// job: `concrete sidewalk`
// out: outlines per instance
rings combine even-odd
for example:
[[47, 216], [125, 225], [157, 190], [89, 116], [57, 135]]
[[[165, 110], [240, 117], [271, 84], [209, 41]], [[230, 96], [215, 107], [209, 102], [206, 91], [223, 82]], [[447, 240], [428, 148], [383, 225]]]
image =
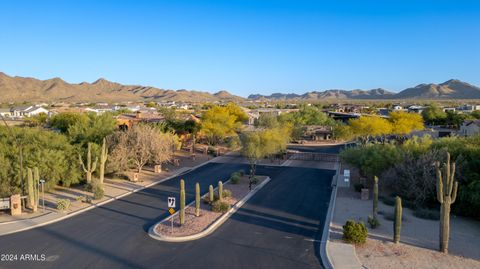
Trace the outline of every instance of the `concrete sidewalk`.
[[337, 196], [337, 189], [346, 187], [344, 180], [342, 164], [340, 164], [337, 170], [337, 174], [335, 179], [336, 183], [333, 187], [332, 194], [332, 200], [331, 205], [333, 211], [330, 216], [327, 216], [328, 235], [325, 237], [329, 238], [326, 242], [326, 254], [329, 264], [325, 264], [327, 268], [350, 269], [357, 269], [364, 268], [357, 257], [354, 246], [343, 242], [339, 237], [338, 227], [335, 227], [333, 222], [338, 211], [338, 206], [336, 202]]
[[[141, 176], [141, 181], [137, 182], [130, 182], [125, 180], [111, 179], [106, 179], [104, 183], [105, 187], [105, 195], [103, 199], [86, 203], [77, 199], [89, 194], [80, 189], [59, 187], [49, 193], [45, 193], [45, 212], [40, 205], [37, 213], [31, 214], [23, 214], [17, 218], [16, 217], [6, 216], [0, 223], [0, 236], [23, 231], [50, 224], [76, 215], [86, 211], [110, 202], [164, 181], [190, 170], [197, 168], [216, 159], [210, 157], [197, 155], [195, 162], [189, 158], [184, 157], [181, 162], [182, 166], [176, 167], [169, 165], [167, 173], [166, 170], [160, 174], [156, 174], [151, 171], [145, 170]], [[56, 200], [60, 198], [67, 199], [71, 201], [70, 209], [66, 212], [61, 212], [56, 209]]]

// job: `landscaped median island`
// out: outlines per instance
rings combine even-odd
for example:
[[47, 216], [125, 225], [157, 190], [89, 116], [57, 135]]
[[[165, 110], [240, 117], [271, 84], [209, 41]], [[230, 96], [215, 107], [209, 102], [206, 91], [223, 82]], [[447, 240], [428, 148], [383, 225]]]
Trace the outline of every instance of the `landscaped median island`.
[[[244, 175], [240, 172], [235, 172], [228, 181], [222, 184], [220, 188], [216, 187], [213, 191], [213, 187], [204, 195], [200, 198], [198, 217], [196, 213], [196, 200], [185, 207], [185, 214], [184, 223], [181, 225], [180, 211], [156, 224], [150, 230], [150, 235], [156, 239], [167, 241], [187, 241], [197, 239], [207, 235], [212, 232], [231, 215], [248, 200], [251, 196], [268, 182], [270, 178], [266, 176], [255, 176], [256, 180], [256, 184], [252, 186], [252, 190], [248, 189], [250, 180], [248, 175]], [[214, 203], [209, 202], [213, 192]], [[222, 195], [223, 199], [219, 200], [219, 188]], [[172, 226], [172, 217], [173, 219], [173, 229]], [[202, 193], [207, 190], [201, 190]]]

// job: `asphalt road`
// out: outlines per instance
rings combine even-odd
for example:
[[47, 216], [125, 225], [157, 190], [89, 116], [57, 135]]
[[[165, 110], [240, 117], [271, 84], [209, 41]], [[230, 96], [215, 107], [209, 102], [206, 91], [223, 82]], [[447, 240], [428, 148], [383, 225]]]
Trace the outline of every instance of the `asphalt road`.
[[[168, 196], [177, 195], [180, 177], [186, 179], [187, 203], [193, 200], [194, 184], [199, 180], [203, 194], [207, 190], [207, 186], [227, 177], [232, 172], [242, 168], [246, 170], [248, 166], [244, 164], [211, 163], [186, 174], [164, 182], [105, 205], [57, 223], [15, 234], [0, 237], [0, 253], [3, 258], [13, 258], [3, 254], [16, 254], [16, 261], [0, 261], [0, 268], [296, 268], [320, 268], [320, 259], [317, 255], [331, 190], [330, 185], [333, 171], [304, 168], [260, 166], [257, 173], [271, 176], [272, 180], [216, 231], [208, 237], [195, 241], [183, 243], [167, 243], [154, 240], [148, 236], [147, 231], [149, 227], [167, 215], [166, 201]], [[19, 261], [29, 255], [45, 255], [47, 261]]]

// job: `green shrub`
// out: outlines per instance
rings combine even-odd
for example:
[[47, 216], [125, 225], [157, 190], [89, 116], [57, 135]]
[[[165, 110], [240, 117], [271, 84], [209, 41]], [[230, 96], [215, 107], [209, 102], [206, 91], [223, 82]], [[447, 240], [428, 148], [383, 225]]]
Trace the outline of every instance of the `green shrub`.
[[233, 184], [238, 184], [240, 181], [240, 176], [237, 174], [233, 175], [233, 173], [230, 179], [230, 182]]
[[74, 199], [77, 201], [78, 201], [78, 202], [83, 200], [84, 196], [78, 196]]
[[[227, 198], [232, 196], [232, 192], [230, 190], [224, 189], [222, 193], [222, 198]], [[215, 194], [215, 200], [213, 201], [217, 201], [219, 197], [218, 198], [218, 194]]]
[[61, 211], [65, 211], [69, 209], [71, 203], [70, 200], [66, 199], [58, 199], [57, 202], [57, 209]]
[[228, 198], [232, 196], [232, 192], [230, 190], [226, 189], [224, 189], [223, 192], [223, 198]]
[[436, 211], [423, 208], [419, 208], [413, 212], [413, 215], [416, 217], [424, 219], [433, 220], [439, 220], [440, 218], [440, 214], [437, 209], [437, 211]]
[[371, 228], [374, 229], [375, 229], [380, 226], [380, 223], [378, 219], [371, 217], [373, 216], [368, 216], [368, 222]]
[[242, 176], [241, 177], [245, 175], [245, 173], [243, 169], [240, 170], [236, 172], [240, 175], [238, 176]]
[[366, 239], [368, 235], [368, 230], [363, 222], [359, 222], [357, 223], [353, 220], [347, 220], [346, 224], [343, 227], [343, 240], [349, 243], [358, 244], [362, 244], [366, 242]]
[[228, 202], [218, 200], [212, 203], [212, 211], [215, 212], [219, 212], [223, 213], [227, 212], [230, 208], [230, 206]]
[[257, 177], [253, 177], [251, 180], [252, 184], [255, 184], [253, 185], [258, 184], [258, 178]]
[[102, 187], [98, 185], [94, 185], [96, 186], [93, 186], [93, 199], [96, 200], [102, 199], [104, 196], [104, 191]]

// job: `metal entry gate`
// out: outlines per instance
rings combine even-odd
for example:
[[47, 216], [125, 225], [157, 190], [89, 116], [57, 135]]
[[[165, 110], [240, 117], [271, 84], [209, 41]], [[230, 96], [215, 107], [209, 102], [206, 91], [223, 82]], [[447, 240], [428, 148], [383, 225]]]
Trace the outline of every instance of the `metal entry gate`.
[[288, 159], [293, 160], [316, 161], [331, 162], [336, 162], [340, 159], [339, 158], [337, 154], [321, 153], [314, 153], [303, 152], [299, 153], [290, 153], [288, 154], [290, 155]]

